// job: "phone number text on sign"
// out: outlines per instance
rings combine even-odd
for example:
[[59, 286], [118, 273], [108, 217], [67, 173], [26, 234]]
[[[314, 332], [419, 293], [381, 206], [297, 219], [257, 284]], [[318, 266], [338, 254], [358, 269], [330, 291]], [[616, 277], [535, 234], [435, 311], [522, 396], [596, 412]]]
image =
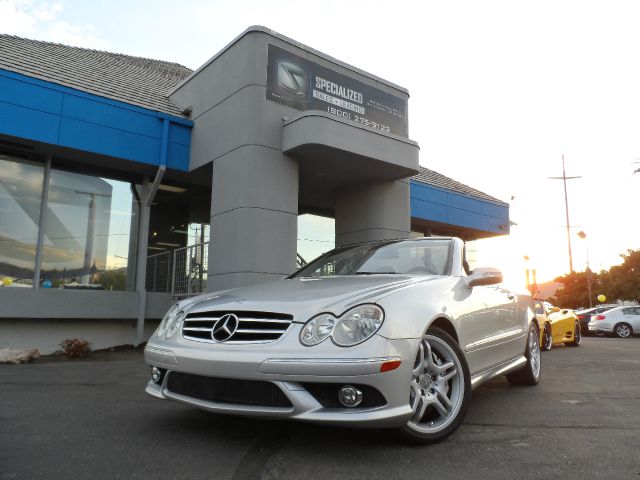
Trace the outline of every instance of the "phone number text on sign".
[[[354, 121], [365, 126], [377, 129], [386, 133], [390, 133], [391, 131], [390, 126], [370, 120], [363, 116], [366, 112], [364, 107], [357, 105], [353, 103], [313, 89], [313, 97], [317, 99], [332, 104], [326, 108], [330, 114]], [[342, 107], [342, 109], [334, 107], [333, 105], [340, 107]], [[350, 113], [355, 111], [355, 114]]]
[[391, 130], [389, 126], [378, 122], [372, 121], [362, 116], [353, 114], [347, 111], [341, 110], [332, 106], [328, 106], [327, 110], [330, 114], [344, 118], [355, 122], [381, 131], [385, 133], [391, 133]]

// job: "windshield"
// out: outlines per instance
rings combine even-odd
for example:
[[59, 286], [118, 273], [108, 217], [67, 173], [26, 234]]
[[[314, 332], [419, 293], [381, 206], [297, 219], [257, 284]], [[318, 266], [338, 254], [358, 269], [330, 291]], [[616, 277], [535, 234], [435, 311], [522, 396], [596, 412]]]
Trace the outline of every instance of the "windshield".
[[385, 241], [338, 248], [333, 250], [313, 261], [291, 276], [291, 278], [300, 277], [319, 277], [353, 275], [398, 274], [433, 275], [447, 275], [450, 271], [450, 262], [451, 240], [446, 239], [422, 240]]

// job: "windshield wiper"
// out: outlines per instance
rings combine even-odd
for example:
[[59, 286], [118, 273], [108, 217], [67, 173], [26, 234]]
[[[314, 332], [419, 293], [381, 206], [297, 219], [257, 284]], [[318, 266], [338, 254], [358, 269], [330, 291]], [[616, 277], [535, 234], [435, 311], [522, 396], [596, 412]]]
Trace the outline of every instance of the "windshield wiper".
[[364, 271], [366, 272], [355, 272], [355, 275], [374, 275], [393, 274], [398, 274], [398, 272], [384, 272], [386, 271], [380, 272], [368, 272]]

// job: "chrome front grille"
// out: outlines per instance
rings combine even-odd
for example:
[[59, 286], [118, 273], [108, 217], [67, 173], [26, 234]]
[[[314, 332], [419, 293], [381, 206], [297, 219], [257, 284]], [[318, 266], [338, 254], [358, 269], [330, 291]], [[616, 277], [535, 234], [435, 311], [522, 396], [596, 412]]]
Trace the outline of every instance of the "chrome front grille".
[[[182, 327], [182, 334], [185, 339], [202, 342], [213, 343], [265, 343], [275, 341], [281, 337], [293, 321], [293, 316], [279, 313], [246, 311], [212, 311], [208, 312], [188, 313]], [[220, 331], [216, 334], [215, 332], [219, 327], [223, 327], [222, 323], [231, 317], [231, 321], [228, 329]], [[237, 318], [237, 326], [235, 321], [233, 317]]]

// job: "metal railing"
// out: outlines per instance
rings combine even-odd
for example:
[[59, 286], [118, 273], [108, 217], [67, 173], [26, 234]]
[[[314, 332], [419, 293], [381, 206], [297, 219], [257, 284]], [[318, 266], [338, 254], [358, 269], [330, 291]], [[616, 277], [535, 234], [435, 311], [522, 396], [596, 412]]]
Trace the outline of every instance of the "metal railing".
[[173, 252], [173, 271], [171, 291], [175, 297], [188, 296], [203, 293], [206, 289], [208, 266], [208, 243], [205, 242], [176, 249]]
[[[147, 292], [163, 292], [170, 293], [175, 297], [186, 297], [206, 292], [208, 273], [208, 257], [209, 243], [205, 242], [178, 248], [173, 250], [147, 256], [146, 287]], [[308, 263], [297, 253], [296, 262], [299, 269]]]
[[146, 291], [153, 292], [171, 292], [172, 276], [172, 256], [170, 251], [160, 253], [147, 256], [146, 277], [145, 283], [146, 285]]

